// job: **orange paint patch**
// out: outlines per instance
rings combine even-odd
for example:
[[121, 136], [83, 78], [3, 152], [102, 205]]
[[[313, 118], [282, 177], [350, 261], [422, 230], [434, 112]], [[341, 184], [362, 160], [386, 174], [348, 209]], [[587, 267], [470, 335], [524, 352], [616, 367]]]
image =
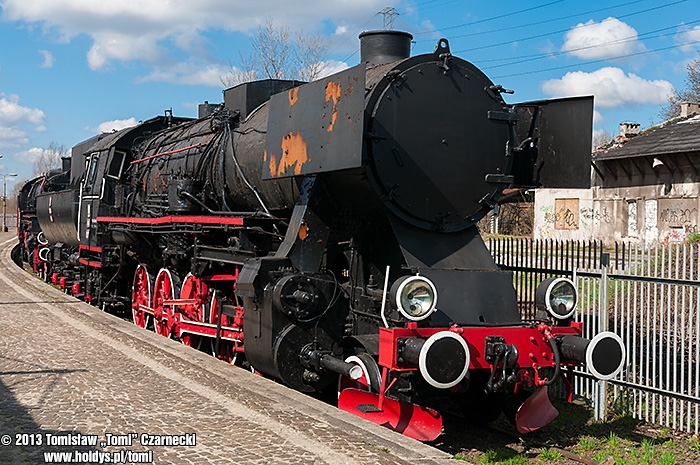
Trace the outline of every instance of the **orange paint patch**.
[[270, 176], [274, 177], [277, 175], [276, 172], [276, 158], [275, 154], [271, 152], [270, 155], [269, 168]]
[[290, 133], [285, 136], [284, 137], [281, 144], [282, 154], [279, 165], [277, 168], [277, 176], [283, 175], [289, 167], [294, 166], [294, 174], [297, 175], [301, 174], [302, 165], [308, 161], [306, 141], [302, 137], [298, 131], [296, 135]]
[[297, 102], [298, 98], [298, 87], [289, 90], [288, 95], [289, 95], [290, 107], [294, 105]]
[[306, 239], [308, 236], [308, 227], [306, 224], [302, 224], [300, 227], [298, 235], [299, 237], [302, 241]]
[[327, 132], [332, 132], [334, 124], [337, 118], [337, 105], [340, 100], [341, 90], [340, 83], [336, 83], [332, 81], [326, 85], [326, 102], [329, 102], [332, 98], [333, 102], [333, 106], [331, 118], [331, 121], [328, 127]]

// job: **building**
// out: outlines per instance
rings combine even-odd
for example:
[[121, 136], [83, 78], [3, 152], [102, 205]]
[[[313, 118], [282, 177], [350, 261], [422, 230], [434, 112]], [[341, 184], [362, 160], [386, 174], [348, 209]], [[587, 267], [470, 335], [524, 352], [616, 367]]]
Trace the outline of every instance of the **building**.
[[700, 104], [684, 102], [681, 117], [640, 132], [638, 123], [621, 123], [619, 135], [610, 143], [592, 153], [591, 189], [555, 190], [538, 190], [535, 197], [535, 237], [563, 239], [601, 239], [607, 243], [622, 240], [644, 242], [648, 244], [680, 242], [698, 231], [698, 213], [700, 193]]

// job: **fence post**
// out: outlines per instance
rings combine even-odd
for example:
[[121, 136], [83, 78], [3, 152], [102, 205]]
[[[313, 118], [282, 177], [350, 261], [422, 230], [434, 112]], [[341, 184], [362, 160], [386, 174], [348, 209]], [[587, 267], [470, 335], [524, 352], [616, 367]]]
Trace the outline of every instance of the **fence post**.
[[[609, 282], [608, 277], [609, 253], [601, 253], [600, 257], [601, 275], [599, 286], [598, 330], [598, 332], [608, 331], [608, 303], [609, 298], [608, 294]], [[596, 390], [594, 409], [594, 419], [598, 421], [607, 419], [607, 381], [596, 381]]]

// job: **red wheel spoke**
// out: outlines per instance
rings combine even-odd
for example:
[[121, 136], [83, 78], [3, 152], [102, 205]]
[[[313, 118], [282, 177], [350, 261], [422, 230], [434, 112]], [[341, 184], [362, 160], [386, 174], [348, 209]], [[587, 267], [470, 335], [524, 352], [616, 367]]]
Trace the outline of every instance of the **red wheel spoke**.
[[[198, 303], [188, 303], [178, 306], [178, 311], [184, 319], [196, 322], [204, 322], [204, 305], [206, 302], [208, 291], [206, 283], [202, 280], [190, 274], [185, 279], [182, 286], [179, 299], [183, 301], [194, 301]], [[199, 349], [204, 342], [205, 337], [200, 335], [188, 333], [180, 333], [179, 336], [181, 341], [187, 346]]]
[[166, 305], [164, 301], [171, 301], [175, 299], [176, 289], [176, 277], [167, 269], [163, 268], [159, 272], [155, 282], [154, 289], [153, 310], [155, 331], [159, 334], [165, 337], [170, 337], [173, 333], [177, 334], [177, 329], [178, 323], [173, 304]]
[[132, 310], [134, 323], [142, 328], [146, 328], [151, 318], [150, 314], [145, 309], [151, 309], [151, 293], [152, 285], [151, 278], [144, 264], [140, 264], [137, 268], [134, 277], [132, 291]]

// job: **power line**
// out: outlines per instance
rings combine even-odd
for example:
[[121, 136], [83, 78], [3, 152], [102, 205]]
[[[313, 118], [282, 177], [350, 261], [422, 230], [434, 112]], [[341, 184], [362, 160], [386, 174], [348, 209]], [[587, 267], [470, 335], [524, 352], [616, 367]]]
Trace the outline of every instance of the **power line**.
[[[440, 7], [461, 1], [464, 1], [462, 0], [447, 0], [440, 3], [439, 3], [425, 7], [419, 9], [421, 10], [419, 11], [424, 12], [426, 10], [434, 8]], [[418, 10], [418, 7], [414, 9]]]
[[[359, 29], [355, 34], [355, 38], [356, 37], [360, 34], [359, 33], [363, 31], [366, 25], [370, 23], [378, 14], [379, 16], [379, 12], [377, 12], [368, 19]], [[329, 51], [328, 55], [332, 55], [334, 53], [350, 39], [350, 36], [347, 37], [330, 52]], [[359, 49], [358, 47], [349, 57], [342, 61], [344, 62], [355, 54]]]
[[658, 52], [690, 45], [700, 44], [700, 40], [670, 46], [624, 55], [602, 59], [592, 60], [581, 63], [543, 69], [540, 69], [533, 71], [524, 72], [498, 76], [493, 77], [492, 79], [499, 79], [518, 76], [533, 74], [570, 68], [580, 67], [582, 66], [614, 60], [638, 56], [650, 53]]
[[[503, 28], [494, 29], [487, 31], [482, 31], [458, 35], [450, 36], [451, 40], [458, 38], [468, 37], [508, 31], [554, 22], [566, 19], [569, 19], [580, 16], [587, 15], [624, 7], [626, 8], [633, 4], [645, 2], [649, 0], [635, 0], [622, 5], [617, 5], [610, 7], [602, 8], [554, 18], [520, 25], [514, 25]], [[435, 41], [432, 39], [423, 39], [415, 42], [421, 43], [424, 42], [430, 42]]]
[[566, 0], [556, 0], [551, 2], [544, 4], [528, 8], [483, 19], [437, 29], [426, 31], [419, 32], [413, 35], [420, 35], [432, 33], [434, 32], [448, 30], [462, 27], [491, 21], [511, 16], [522, 13], [527, 12], [546, 7], [556, 4], [561, 3]]
[[[528, 55], [522, 55], [518, 57], [513, 61], [497, 65], [483, 67], [480, 69], [492, 69], [519, 64], [546, 58], [568, 54], [579, 51], [620, 44], [637, 41], [640, 38], [657, 38], [663, 36], [660, 32], [677, 28], [684, 25], [688, 26], [695, 24], [700, 23], [700, 19], [691, 22], [670, 26], [641, 34], [599, 44], [587, 46], [547, 53]], [[484, 60], [479, 63], [492, 62], [497, 60]], [[506, 60], [513, 60], [511, 57]], [[499, 62], [505, 59], [498, 59]]]
[[[539, 34], [523, 38], [516, 39], [467, 49], [460, 50], [454, 53], [461, 53], [485, 49], [505, 45], [509, 45], [515, 42], [522, 42], [539, 38], [545, 37], [556, 34], [564, 33], [573, 29], [568, 28], [551, 32]], [[678, 0], [673, 2], [624, 15], [620, 15], [618, 18], [624, 18], [645, 13], [652, 11], [686, 2], [689, 0]], [[597, 23], [584, 24], [576, 28], [579, 29], [595, 26], [607, 21], [609, 21], [617, 18], [610, 18]]]

